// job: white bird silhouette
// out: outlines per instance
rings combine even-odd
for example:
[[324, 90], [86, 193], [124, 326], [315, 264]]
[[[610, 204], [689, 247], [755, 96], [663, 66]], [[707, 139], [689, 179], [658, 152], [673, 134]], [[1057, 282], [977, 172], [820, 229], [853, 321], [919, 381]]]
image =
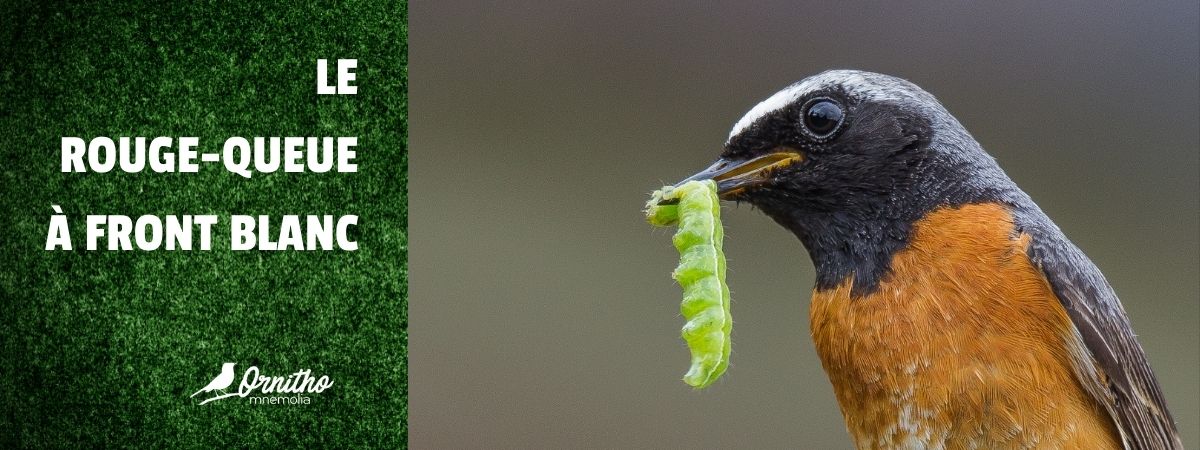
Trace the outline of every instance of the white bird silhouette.
[[234, 367], [235, 363], [230, 363], [228, 362], [223, 364], [221, 373], [206, 386], [190, 396], [193, 397], [203, 392], [207, 392], [226, 389], [234, 382]]

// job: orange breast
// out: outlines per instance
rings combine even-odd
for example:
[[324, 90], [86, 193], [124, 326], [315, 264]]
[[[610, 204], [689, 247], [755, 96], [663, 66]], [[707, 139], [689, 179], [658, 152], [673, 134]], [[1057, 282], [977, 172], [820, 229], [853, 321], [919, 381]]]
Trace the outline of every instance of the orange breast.
[[860, 448], [1121, 448], [1116, 429], [1104, 410], [1085, 392], [1073, 374], [1068, 346], [1077, 346], [1071, 322], [1044, 277], [1026, 256], [1029, 235], [1016, 235], [1008, 208], [995, 203], [936, 210], [917, 223], [909, 247], [893, 256], [892, 271], [872, 296], [851, 299], [851, 278], [832, 290], [814, 292], [811, 308], [811, 330], [816, 348], [832, 383], [850, 433]]

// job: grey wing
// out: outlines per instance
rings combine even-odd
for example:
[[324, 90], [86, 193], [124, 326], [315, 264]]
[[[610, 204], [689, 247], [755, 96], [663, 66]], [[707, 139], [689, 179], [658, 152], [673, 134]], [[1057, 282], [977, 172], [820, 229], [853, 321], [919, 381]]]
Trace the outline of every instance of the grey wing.
[[1127, 449], [1183, 449], [1176, 426], [1157, 381], [1142, 349], [1137, 341], [1126, 313], [1112, 288], [1093, 262], [1038, 210], [1018, 212], [1017, 222], [1022, 231], [1031, 235], [1029, 254], [1035, 265], [1042, 270], [1056, 295], [1068, 313], [1089, 355], [1078, 355], [1075, 362], [1076, 375], [1089, 393], [1103, 405], [1118, 428]]

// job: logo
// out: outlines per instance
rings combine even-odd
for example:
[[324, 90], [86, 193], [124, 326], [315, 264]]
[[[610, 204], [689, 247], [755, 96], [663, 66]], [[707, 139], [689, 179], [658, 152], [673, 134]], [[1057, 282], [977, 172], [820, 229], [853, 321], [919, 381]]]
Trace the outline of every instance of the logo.
[[333, 381], [327, 376], [313, 377], [310, 369], [304, 369], [286, 376], [263, 376], [255, 365], [245, 370], [236, 392], [227, 392], [236, 379], [235, 367], [236, 363], [227, 362], [222, 365], [220, 373], [204, 387], [189, 396], [193, 398], [201, 394], [217, 393], [198, 403], [200, 405], [230, 397], [249, 398], [250, 404], [292, 404], [311, 404], [310, 394], [320, 394], [333, 385]]

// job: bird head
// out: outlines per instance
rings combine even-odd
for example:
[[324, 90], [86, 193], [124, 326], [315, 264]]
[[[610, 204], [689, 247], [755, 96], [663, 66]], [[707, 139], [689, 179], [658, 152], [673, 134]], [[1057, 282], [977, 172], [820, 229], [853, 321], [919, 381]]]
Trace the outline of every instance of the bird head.
[[1017, 190], [991, 158], [933, 96], [905, 79], [863, 71], [836, 70], [820, 73], [784, 88], [752, 108], [734, 125], [716, 163], [687, 179], [716, 180], [721, 199], [750, 203], [794, 233], [807, 248], [817, 270], [818, 288], [831, 286], [853, 273], [855, 292], [861, 294], [872, 290], [885, 271], [890, 255], [903, 246], [912, 223], [934, 208], [1013, 196]]
[[231, 362], [224, 362], [223, 365], [222, 370], [228, 370], [232, 369], [235, 365], [235, 363]]

